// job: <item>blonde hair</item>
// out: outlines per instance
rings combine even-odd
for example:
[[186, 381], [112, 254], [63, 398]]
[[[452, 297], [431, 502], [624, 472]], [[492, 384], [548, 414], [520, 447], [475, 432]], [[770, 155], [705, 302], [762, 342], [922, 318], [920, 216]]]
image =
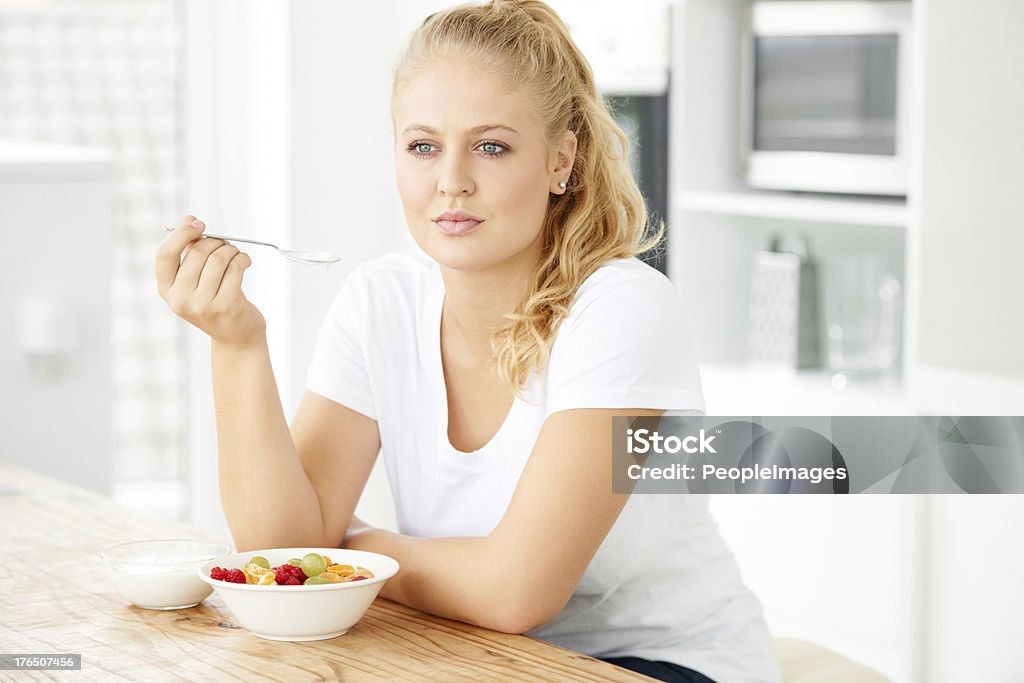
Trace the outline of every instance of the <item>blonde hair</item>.
[[577, 152], [565, 194], [550, 195], [543, 227], [544, 242], [541, 261], [519, 304], [491, 334], [496, 374], [517, 394], [532, 371], [545, 368], [555, 334], [581, 284], [602, 264], [611, 259], [632, 257], [660, 245], [665, 230], [662, 220], [648, 233], [646, 204], [628, 165], [629, 141], [615, 121], [609, 103], [597, 90], [591, 67], [570, 36], [567, 26], [547, 4], [538, 0], [494, 0], [485, 4], [464, 4], [430, 15], [410, 36], [394, 67], [392, 101], [421, 66], [435, 58], [457, 53], [478, 60], [528, 97], [541, 124], [550, 150], [568, 129], [577, 137]]

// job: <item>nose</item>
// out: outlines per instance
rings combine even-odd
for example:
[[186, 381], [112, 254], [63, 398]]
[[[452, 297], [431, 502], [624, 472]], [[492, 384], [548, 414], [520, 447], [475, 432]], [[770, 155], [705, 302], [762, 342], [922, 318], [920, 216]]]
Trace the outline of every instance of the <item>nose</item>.
[[462, 194], [471, 194], [475, 188], [475, 184], [467, 168], [467, 164], [457, 152], [447, 155], [441, 166], [438, 182], [438, 191], [442, 194], [452, 196]]

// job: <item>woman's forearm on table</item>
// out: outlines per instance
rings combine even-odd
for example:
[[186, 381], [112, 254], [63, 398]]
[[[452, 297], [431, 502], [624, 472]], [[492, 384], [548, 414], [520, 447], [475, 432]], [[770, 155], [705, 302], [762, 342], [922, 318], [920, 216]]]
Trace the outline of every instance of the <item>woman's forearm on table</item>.
[[519, 599], [514, 589], [515, 585], [504, 564], [496, 561], [491, 538], [481, 537], [416, 538], [366, 526], [356, 520], [345, 545], [349, 549], [377, 552], [395, 558], [400, 564], [400, 572], [386, 583], [380, 594], [384, 597], [431, 614], [509, 633], [521, 633], [534, 627], [537, 619], [533, 606], [541, 603], [539, 598], [532, 603]]

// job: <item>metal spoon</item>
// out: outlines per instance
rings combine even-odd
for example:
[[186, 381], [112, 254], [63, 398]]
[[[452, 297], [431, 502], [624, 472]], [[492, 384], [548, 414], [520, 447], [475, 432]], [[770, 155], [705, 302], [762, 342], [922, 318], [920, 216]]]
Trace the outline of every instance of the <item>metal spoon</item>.
[[[203, 233], [202, 237], [207, 237], [271, 247], [278, 251], [284, 258], [294, 262], [309, 265], [330, 265], [339, 261], [340, 257], [327, 252], [313, 251], [286, 250], [265, 242], [244, 238]], [[172, 232], [174, 228], [164, 227], [165, 232]]]

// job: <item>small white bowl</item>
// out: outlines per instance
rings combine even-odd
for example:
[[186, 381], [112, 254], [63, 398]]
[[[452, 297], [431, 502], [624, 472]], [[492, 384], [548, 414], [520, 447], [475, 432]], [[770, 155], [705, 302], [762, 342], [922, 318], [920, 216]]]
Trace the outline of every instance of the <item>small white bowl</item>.
[[[199, 577], [212, 586], [242, 626], [261, 638], [282, 641], [310, 641], [330, 639], [343, 635], [362, 618], [387, 580], [398, 572], [399, 562], [387, 556], [371, 552], [331, 548], [281, 548], [256, 550], [233, 554], [204, 564], [198, 571]], [[261, 556], [267, 559], [271, 567], [279, 566], [291, 558], [301, 558], [310, 553], [326, 554], [334, 563], [365, 567], [375, 574], [373, 578], [347, 583], [290, 586], [238, 584], [212, 579], [209, 574], [216, 565], [226, 569], [241, 569], [252, 556]]]
[[149, 540], [118, 545], [101, 552], [109, 577], [120, 595], [140, 607], [159, 610], [180, 609], [195, 606], [213, 592], [210, 587], [197, 577], [196, 571], [205, 563], [229, 555], [231, 548], [225, 544], [191, 540]]

